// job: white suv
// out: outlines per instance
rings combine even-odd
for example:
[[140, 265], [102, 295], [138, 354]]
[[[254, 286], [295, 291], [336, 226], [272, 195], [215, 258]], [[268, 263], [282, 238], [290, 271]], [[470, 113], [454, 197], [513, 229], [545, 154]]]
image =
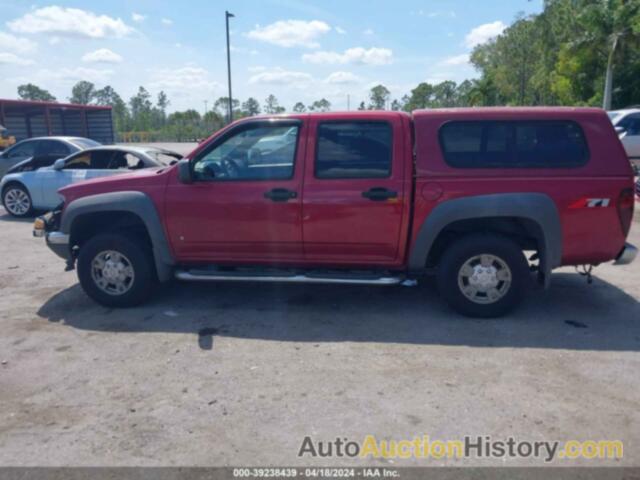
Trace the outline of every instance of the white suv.
[[622, 110], [612, 111], [608, 113], [611, 120], [618, 133], [630, 160], [636, 165], [640, 164], [640, 108], [630, 108]]

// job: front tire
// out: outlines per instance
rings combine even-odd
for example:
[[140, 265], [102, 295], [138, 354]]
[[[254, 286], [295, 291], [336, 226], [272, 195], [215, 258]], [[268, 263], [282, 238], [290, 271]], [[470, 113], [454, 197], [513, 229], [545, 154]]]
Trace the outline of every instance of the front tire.
[[32, 200], [28, 191], [25, 187], [17, 183], [11, 183], [5, 187], [2, 193], [2, 202], [5, 209], [9, 214], [17, 218], [23, 218], [31, 215], [33, 212]]
[[488, 234], [464, 236], [445, 251], [438, 266], [437, 279], [438, 289], [451, 308], [467, 317], [491, 318], [505, 315], [520, 303], [530, 281], [528, 264], [520, 247], [514, 242], [504, 237]]
[[110, 307], [128, 307], [138, 305], [146, 301], [152, 294], [157, 280], [152, 256], [142, 241], [120, 234], [99, 234], [88, 241], [81, 247], [77, 265], [78, 278], [83, 289], [87, 295], [100, 304]]

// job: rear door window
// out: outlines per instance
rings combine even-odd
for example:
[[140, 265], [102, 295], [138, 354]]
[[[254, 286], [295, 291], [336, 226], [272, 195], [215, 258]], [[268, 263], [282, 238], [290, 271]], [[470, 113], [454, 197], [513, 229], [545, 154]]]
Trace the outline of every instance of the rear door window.
[[542, 168], [577, 167], [585, 164], [589, 155], [588, 148], [581, 128], [577, 123], [570, 121], [520, 121], [514, 122], [475, 121], [471, 122], [449, 122], [440, 129], [440, 141], [446, 162], [452, 166], [460, 168]]
[[8, 158], [23, 158], [30, 157], [35, 155], [36, 145], [37, 141], [28, 141], [16, 145], [8, 151]]
[[331, 122], [319, 124], [315, 166], [315, 177], [322, 179], [380, 178], [389, 177], [391, 173], [392, 153], [392, 130], [391, 125], [385, 122]]
[[71, 152], [67, 145], [62, 142], [54, 140], [41, 140], [37, 148], [37, 155], [48, 155], [52, 157], [63, 158], [69, 155]]

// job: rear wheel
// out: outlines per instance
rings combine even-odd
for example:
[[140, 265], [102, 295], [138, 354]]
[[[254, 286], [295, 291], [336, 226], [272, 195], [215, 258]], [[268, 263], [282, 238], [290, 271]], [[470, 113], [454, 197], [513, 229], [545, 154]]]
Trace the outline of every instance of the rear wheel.
[[32, 201], [29, 193], [26, 188], [19, 184], [13, 183], [4, 188], [2, 196], [2, 201], [5, 208], [10, 215], [20, 218], [28, 216], [33, 212]]
[[440, 293], [453, 309], [466, 316], [486, 318], [502, 316], [514, 308], [522, 299], [530, 279], [528, 264], [519, 246], [509, 239], [495, 235], [483, 234], [464, 237], [456, 242], [444, 252], [438, 267], [437, 281]]
[[149, 298], [156, 283], [156, 276], [152, 256], [141, 241], [121, 234], [100, 234], [90, 240], [81, 247], [77, 265], [79, 281], [84, 291], [94, 300], [103, 305], [111, 307], [127, 307], [141, 304]]

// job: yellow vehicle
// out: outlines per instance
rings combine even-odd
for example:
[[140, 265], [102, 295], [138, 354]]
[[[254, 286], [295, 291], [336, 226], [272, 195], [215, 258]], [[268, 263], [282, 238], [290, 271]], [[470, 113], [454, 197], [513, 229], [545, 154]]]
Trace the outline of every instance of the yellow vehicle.
[[9, 147], [15, 143], [16, 143], [16, 141], [15, 137], [10, 135], [9, 132], [4, 126], [0, 125], [0, 151], [1, 151]]

